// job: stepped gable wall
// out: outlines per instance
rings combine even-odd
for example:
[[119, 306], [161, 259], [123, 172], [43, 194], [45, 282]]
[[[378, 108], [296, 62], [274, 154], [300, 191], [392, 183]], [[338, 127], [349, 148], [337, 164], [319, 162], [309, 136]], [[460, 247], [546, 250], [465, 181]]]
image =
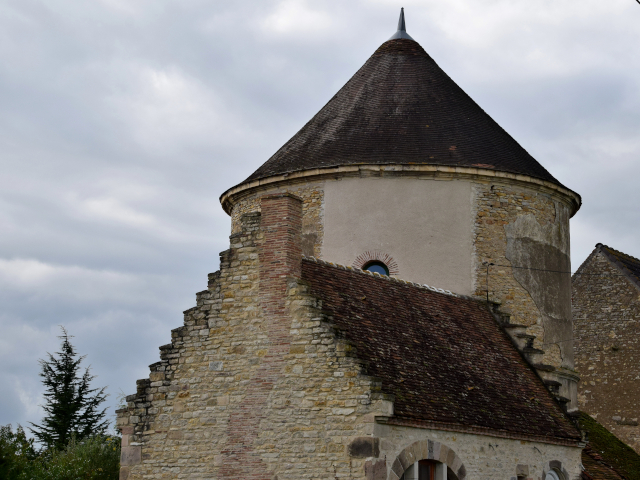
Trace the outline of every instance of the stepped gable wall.
[[[145, 478], [290, 479], [365, 479], [365, 458], [349, 456], [349, 444], [355, 439], [372, 436], [375, 416], [392, 414], [392, 400], [379, 392], [377, 380], [361, 374], [361, 366], [348, 345], [323, 316], [316, 299], [308, 295], [307, 286], [298, 279], [302, 254], [282, 249], [265, 253], [266, 237], [288, 235], [288, 227], [275, 221], [266, 229], [260, 213], [250, 213], [241, 218], [242, 231], [231, 236], [231, 249], [222, 253], [220, 271], [210, 275], [209, 288], [197, 295], [197, 306], [185, 312], [184, 326], [172, 331], [172, 343], [161, 348], [161, 361], [151, 366], [150, 378], [138, 381], [138, 393], [127, 397], [128, 407], [118, 411], [118, 426], [123, 434], [123, 446], [121, 479], [134, 480]], [[274, 270], [287, 259], [272, 257], [280, 251], [290, 258], [297, 254], [298, 278]], [[280, 200], [287, 202], [292, 197], [283, 196]], [[282, 217], [282, 212], [276, 209], [276, 216]]]
[[[365, 365], [341, 329], [328, 317], [319, 298], [310, 294], [311, 285], [300, 279], [302, 207], [300, 200], [285, 194], [262, 199], [262, 212], [247, 213], [240, 218], [241, 230], [230, 237], [231, 248], [221, 254], [220, 271], [210, 274], [208, 288], [197, 294], [197, 305], [185, 312], [184, 325], [172, 331], [172, 343], [161, 347], [161, 361], [151, 365], [149, 378], [138, 381], [136, 394], [127, 397], [128, 406], [118, 411], [117, 423], [123, 435], [121, 479], [165, 478], [258, 479], [272, 480], [327, 479], [382, 480], [398, 478], [410, 458], [431, 458], [448, 462], [461, 479], [493, 476], [512, 478], [525, 468], [542, 472], [550, 460], [566, 467], [573, 480], [580, 448], [576, 446], [545, 444], [520, 438], [497, 438], [481, 434], [448, 432], [412, 426], [382, 425], [376, 419], [393, 418], [394, 396], [383, 393], [382, 380], [365, 375]], [[488, 462], [482, 452], [493, 451], [490, 445], [500, 448]], [[539, 452], [546, 452], [544, 463]]]
[[576, 367], [581, 377], [579, 388], [579, 399], [580, 409], [588, 413], [609, 430], [640, 453], [640, 381], [637, 366], [640, 359], [640, 289], [601, 251], [597, 248], [582, 265], [573, 279], [573, 310], [575, 342]]

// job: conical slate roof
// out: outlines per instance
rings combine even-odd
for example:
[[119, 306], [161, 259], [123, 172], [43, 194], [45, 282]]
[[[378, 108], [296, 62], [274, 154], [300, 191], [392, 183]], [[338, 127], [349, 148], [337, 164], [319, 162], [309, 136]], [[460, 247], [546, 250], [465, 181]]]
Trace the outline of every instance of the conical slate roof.
[[471, 99], [434, 61], [421, 46], [403, 31], [405, 35], [395, 35], [381, 46], [335, 96], [293, 137], [243, 183], [267, 177], [304, 170], [362, 164], [392, 164], [409, 165], [422, 164], [488, 168], [511, 173], [527, 175], [562, 185]]

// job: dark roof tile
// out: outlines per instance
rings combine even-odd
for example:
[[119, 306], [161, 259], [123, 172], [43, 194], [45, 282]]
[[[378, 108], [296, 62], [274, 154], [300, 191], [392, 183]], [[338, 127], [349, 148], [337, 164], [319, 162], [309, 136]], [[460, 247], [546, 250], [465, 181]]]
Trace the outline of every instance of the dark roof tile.
[[530, 435], [576, 441], [580, 439], [579, 433], [500, 327], [484, 303], [472, 299], [439, 293], [410, 284], [337, 268], [309, 260], [303, 260], [302, 277], [311, 284], [311, 293], [322, 299], [322, 308], [357, 351], [357, 356], [365, 360], [367, 374], [382, 379], [383, 392], [395, 395], [395, 414], [397, 418], [495, 430], [521, 435]]
[[612, 260], [631, 278], [631, 280], [640, 286], [640, 260], [629, 255], [602, 244], [596, 245]]
[[243, 183], [271, 176], [311, 169], [362, 164], [423, 164], [489, 168], [501, 171], [526, 175], [561, 184], [468, 96], [436, 63], [416, 41], [405, 39], [393, 39], [384, 43], [334, 97], [291, 139]]

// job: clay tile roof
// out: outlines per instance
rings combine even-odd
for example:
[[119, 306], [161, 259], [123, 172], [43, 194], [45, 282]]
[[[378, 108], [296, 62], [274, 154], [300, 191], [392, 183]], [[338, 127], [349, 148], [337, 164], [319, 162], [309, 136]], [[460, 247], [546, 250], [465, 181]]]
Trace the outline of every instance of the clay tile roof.
[[337, 329], [356, 350], [356, 356], [364, 361], [364, 373], [381, 379], [383, 393], [395, 395], [395, 415], [390, 421], [404, 421], [476, 432], [504, 432], [515, 435], [575, 442], [580, 440], [579, 432], [502, 330], [484, 303], [469, 298], [439, 293], [412, 284], [387, 279], [304, 259], [302, 266], [302, 278], [310, 284], [310, 292], [321, 299], [323, 309]]
[[640, 260], [603, 244], [599, 244], [595, 247], [600, 247], [600, 250], [611, 260], [619, 266], [621, 270], [629, 276], [631, 280], [640, 286]]
[[582, 463], [584, 470], [582, 473], [582, 479], [587, 480], [625, 480], [625, 477], [617, 472], [603, 461], [601, 456], [594, 451], [589, 445], [582, 451]]
[[585, 480], [640, 480], [640, 455], [586, 413], [580, 412], [578, 419], [580, 428], [586, 431], [589, 441], [588, 445], [582, 452], [582, 462], [584, 469], [582, 477]]
[[304, 170], [360, 164], [396, 164], [407, 165], [424, 164], [448, 166], [478, 167], [531, 176], [562, 185], [464, 92], [436, 63], [416, 41], [400, 37], [383, 43], [360, 69], [328, 103], [297, 133], [264, 164], [243, 182]]

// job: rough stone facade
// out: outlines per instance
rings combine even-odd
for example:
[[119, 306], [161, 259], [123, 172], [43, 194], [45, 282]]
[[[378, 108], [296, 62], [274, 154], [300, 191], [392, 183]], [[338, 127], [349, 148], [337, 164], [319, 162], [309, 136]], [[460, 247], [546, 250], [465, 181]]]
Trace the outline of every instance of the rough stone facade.
[[209, 287], [197, 295], [197, 306], [185, 312], [184, 326], [173, 330], [171, 343], [161, 347], [161, 361], [152, 365], [149, 378], [138, 381], [137, 394], [127, 397], [128, 407], [118, 411], [118, 425], [123, 435], [121, 480], [161, 478], [218, 479], [312, 479], [397, 480], [413, 459], [428, 458], [445, 462], [457, 479], [508, 478], [528, 478], [542, 480], [545, 469], [554, 468], [566, 473], [566, 480], [578, 479], [580, 448], [577, 444], [555, 444], [476, 434], [381, 424], [379, 420], [393, 417], [393, 397], [382, 393], [380, 380], [363, 375], [362, 365], [356, 353], [323, 312], [319, 300], [309, 293], [309, 286], [299, 278], [302, 253], [302, 201], [286, 193], [261, 198], [261, 211], [241, 216], [240, 231], [230, 236], [231, 248], [221, 254], [220, 271], [209, 275]]
[[[269, 191], [268, 193], [287, 192], [295, 195], [303, 200], [302, 243], [303, 254], [307, 256], [313, 256], [317, 258], [322, 258], [322, 248], [324, 228], [323, 224], [324, 206], [324, 193], [322, 184], [301, 185], [291, 185]], [[232, 234], [240, 232], [242, 227], [240, 220], [242, 216], [248, 213], [260, 212], [260, 198], [264, 193], [248, 196], [234, 205], [231, 215]]]
[[476, 183], [476, 216], [474, 233], [476, 296], [481, 297], [488, 295], [491, 300], [500, 304], [502, 311], [511, 315], [511, 323], [524, 325], [530, 338], [529, 352], [540, 358], [532, 362], [545, 365], [541, 374], [552, 381], [560, 382], [561, 395], [569, 400], [570, 410], [577, 410], [576, 385], [578, 377], [574, 369], [572, 334], [569, 233], [570, 206], [548, 194], [514, 185]]
[[[391, 425], [376, 425], [375, 435], [380, 437], [380, 458], [394, 459], [395, 469], [405, 468], [417, 458], [434, 458], [454, 467], [459, 463], [464, 465], [467, 479], [539, 480], [543, 480], [547, 472], [552, 469], [561, 472], [567, 480], [579, 479], [581, 474], [581, 448], [571, 447], [465, 433], [402, 427]], [[396, 480], [397, 476], [392, 475], [388, 478]]]
[[570, 293], [570, 275], [539, 272], [550, 288], [566, 290], [560, 298], [552, 294], [552, 299], [566, 302], [565, 311], [561, 311], [552, 319], [567, 322], [561, 336], [556, 340], [553, 334], [546, 331], [545, 310], [549, 301], [542, 297], [550, 292], [537, 292], [527, 277], [528, 269], [510, 268], [515, 265], [548, 270], [571, 271], [568, 256], [569, 241], [568, 230], [569, 211], [567, 207], [548, 195], [517, 187], [495, 184], [477, 184], [475, 237], [476, 263], [476, 296], [485, 296], [488, 290], [490, 299], [500, 302], [502, 310], [511, 314], [513, 322], [527, 326], [528, 333], [535, 335], [534, 347], [545, 350], [544, 362], [555, 366], [572, 365], [572, 351], [570, 342], [563, 353], [560, 345], [553, 341], [571, 339]]
[[640, 290], [623, 268], [616, 264], [615, 259], [607, 254], [608, 247], [599, 245], [583, 264], [573, 277], [573, 307], [576, 365], [582, 380], [579, 386], [579, 402], [581, 410], [587, 412], [618, 437], [640, 452], [640, 428], [639, 424], [640, 390], [640, 375], [637, 368], [640, 357]]
[[347, 448], [350, 438], [372, 434], [375, 415], [390, 415], [391, 403], [380, 394], [376, 380], [359, 375], [360, 367], [329, 323], [324, 321], [314, 299], [305, 293], [307, 287], [294, 277], [291, 265], [275, 267], [273, 255], [284, 255], [280, 248], [260, 249], [267, 241], [288, 234], [288, 228], [277, 224], [282, 212], [274, 209], [275, 218], [266, 219], [268, 228], [260, 230], [260, 213], [250, 213], [241, 218], [242, 231], [231, 236], [231, 249], [221, 254], [221, 270], [210, 276], [209, 288], [197, 295], [198, 305], [185, 312], [185, 325], [173, 331], [171, 344], [161, 347], [162, 361], [151, 366], [150, 379], [138, 381], [138, 394], [128, 397], [129, 408], [119, 411], [118, 424], [123, 434], [122, 478], [134, 480], [145, 478], [312, 479], [365, 478], [364, 459], [349, 457]]

